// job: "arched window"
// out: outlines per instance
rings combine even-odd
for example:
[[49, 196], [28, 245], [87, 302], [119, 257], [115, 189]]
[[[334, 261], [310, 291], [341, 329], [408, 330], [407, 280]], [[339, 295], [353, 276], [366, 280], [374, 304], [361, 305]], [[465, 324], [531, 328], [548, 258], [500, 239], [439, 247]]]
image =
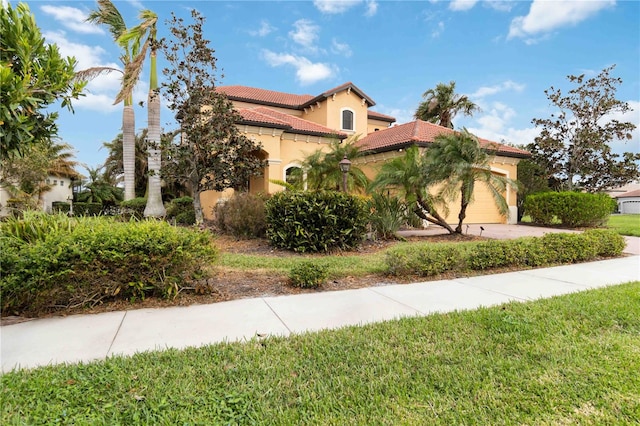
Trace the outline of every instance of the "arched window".
[[346, 130], [353, 131], [354, 129], [354, 112], [351, 110], [347, 109], [343, 109], [342, 111], [341, 124], [341, 128], [342, 130]]

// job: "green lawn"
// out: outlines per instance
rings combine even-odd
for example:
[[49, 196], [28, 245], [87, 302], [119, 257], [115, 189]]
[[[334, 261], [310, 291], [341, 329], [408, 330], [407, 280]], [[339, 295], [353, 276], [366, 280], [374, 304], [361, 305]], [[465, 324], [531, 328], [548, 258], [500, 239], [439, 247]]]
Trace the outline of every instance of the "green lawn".
[[1, 377], [2, 424], [234, 424], [313, 425], [460, 424], [639, 424], [640, 412], [640, 282], [523, 304], [514, 303], [470, 312], [443, 314], [283, 338], [272, 338], [179, 351], [156, 352], [84, 365], [51, 367], [8, 373]]
[[614, 230], [620, 234], [630, 236], [636, 236], [640, 237], [640, 215], [624, 214], [626, 215], [611, 215], [607, 224], [607, 227]]

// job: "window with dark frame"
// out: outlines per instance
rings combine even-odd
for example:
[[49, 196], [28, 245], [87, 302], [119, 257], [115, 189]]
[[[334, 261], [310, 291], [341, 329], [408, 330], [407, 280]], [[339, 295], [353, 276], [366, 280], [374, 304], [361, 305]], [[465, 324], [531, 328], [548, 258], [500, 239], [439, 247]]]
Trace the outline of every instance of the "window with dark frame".
[[352, 111], [348, 110], [343, 110], [342, 113], [342, 129], [345, 130], [354, 130], [353, 118], [354, 114]]

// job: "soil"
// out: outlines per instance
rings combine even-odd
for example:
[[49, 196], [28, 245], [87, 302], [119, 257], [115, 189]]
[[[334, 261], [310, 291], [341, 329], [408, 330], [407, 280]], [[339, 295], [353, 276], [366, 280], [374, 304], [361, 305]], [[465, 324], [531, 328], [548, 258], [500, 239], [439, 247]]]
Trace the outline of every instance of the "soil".
[[[302, 289], [289, 286], [287, 275], [264, 270], [256, 270], [246, 271], [221, 267], [214, 270], [213, 276], [206, 281], [211, 291], [205, 294], [181, 293], [174, 299], [148, 298], [144, 300], [133, 302], [122, 300], [105, 303], [89, 308], [76, 308], [54, 313], [41, 315], [40, 317], [64, 316], [74, 314], [88, 314], [146, 308], [158, 308], [213, 303], [238, 299], [342, 290], [389, 284], [408, 283], [411, 277], [400, 279], [383, 275], [347, 276], [327, 282], [317, 289]], [[240, 253], [274, 257], [294, 257], [303, 255], [293, 252], [274, 248], [264, 239], [238, 240], [228, 236], [220, 236], [215, 241], [221, 252]], [[359, 247], [352, 251], [345, 251], [330, 253], [334, 255], [354, 256], [373, 253], [386, 249], [398, 243], [398, 240], [373, 241], [367, 240]], [[407, 237], [405, 241], [438, 242], [446, 242], [484, 240], [485, 238], [468, 235], [453, 235], [443, 234], [423, 237]], [[0, 325], [7, 325], [35, 319], [17, 316], [5, 316], [0, 319]], [[451, 276], [436, 276], [427, 278], [419, 277], [420, 281], [451, 278]], [[312, 255], [306, 254], [305, 257], [324, 256], [320, 254]]]

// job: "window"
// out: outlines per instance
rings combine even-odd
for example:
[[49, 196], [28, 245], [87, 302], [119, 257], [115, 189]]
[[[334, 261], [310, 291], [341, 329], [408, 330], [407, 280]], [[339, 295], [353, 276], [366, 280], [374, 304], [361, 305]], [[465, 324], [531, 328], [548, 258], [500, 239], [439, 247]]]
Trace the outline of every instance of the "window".
[[53, 180], [53, 185], [57, 185], [58, 184], [57, 180]]
[[342, 111], [342, 124], [341, 129], [344, 130], [349, 130], [353, 131], [354, 129], [354, 112], [350, 110], [346, 109], [345, 109], [343, 110]]
[[62, 179], [60, 182], [60, 186], [64, 186], [64, 182]]

